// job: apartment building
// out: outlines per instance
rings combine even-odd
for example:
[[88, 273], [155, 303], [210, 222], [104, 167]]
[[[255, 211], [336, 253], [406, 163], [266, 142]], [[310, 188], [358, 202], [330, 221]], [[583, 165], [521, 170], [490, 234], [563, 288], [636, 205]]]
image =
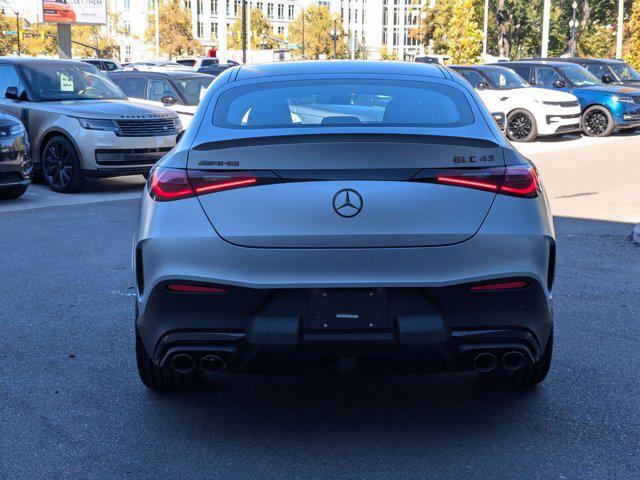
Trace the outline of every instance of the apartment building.
[[[273, 26], [273, 34], [287, 39], [289, 25], [300, 13], [301, 9], [314, 5], [325, 5], [332, 13], [341, 17], [343, 21], [344, 33], [347, 37], [350, 52], [354, 58], [379, 59], [384, 45], [389, 53], [395, 53], [399, 59], [411, 59], [416, 55], [424, 52], [416, 40], [409, 37], [409, 30], [417, 25], [420, 17], [421, 5], [413, 0], [247, 0], [247, 9], [260, 9]], [[186, 0], [184, 5], [192, 10], [193, 34], [205, 47], [216, 47], [221, 51], [227, 51], [227, 35], [236, 19], [241, 16], [242, 0]]]

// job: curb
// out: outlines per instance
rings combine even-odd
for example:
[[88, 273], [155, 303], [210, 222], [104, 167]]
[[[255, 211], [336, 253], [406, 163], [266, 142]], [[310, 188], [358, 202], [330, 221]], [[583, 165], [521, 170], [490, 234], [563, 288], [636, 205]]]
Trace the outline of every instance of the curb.
[[636, 243], [640, 244], [640, 224], [636, 224], [634, 228], [632, 234], [632, 240]]

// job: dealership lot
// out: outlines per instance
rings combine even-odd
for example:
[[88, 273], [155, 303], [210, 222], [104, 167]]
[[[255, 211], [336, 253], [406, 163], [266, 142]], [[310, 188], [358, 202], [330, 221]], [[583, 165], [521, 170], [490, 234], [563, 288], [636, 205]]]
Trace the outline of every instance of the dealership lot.
[[0, 416], [2, 423], [0, 478], [183, 478], [186, 470], [191, 478], [528, 478], [637, 478], [640, 473], [639, 371], [637, 314], [640, 310], [640, 247], [629, 241], [633, 224], [640, 222], [640, 172], [637, 155], [638, 135], [618, 135], [606, 139], [579, 138], [518, 145], [539, 167], [555, 214], [559, 257], [556, 293], [556, 354], [549, 379], [531, 394], [496, 392], [467, 375], [309, 375], [227, 378], [192, 393], [154, 395], [138, 381], [133, 354], [133, 287], [129, 258], [142, 176], [99, 181], [80, 194], [66, 197], [34, 184], [20, 200], [0, 203], [4, 299], [0, 357]]

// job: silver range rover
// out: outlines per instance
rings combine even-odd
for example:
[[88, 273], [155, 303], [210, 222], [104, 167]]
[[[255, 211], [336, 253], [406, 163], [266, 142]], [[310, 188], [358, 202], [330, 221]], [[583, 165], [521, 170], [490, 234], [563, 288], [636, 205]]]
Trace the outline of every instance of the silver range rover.
[[87, 177], [110, 177], [137, 174], [147, 175], [152, 165], [175, 146], [177, 136], [183, 129], [177, 114], [162, 107], [149, 106], [130, 102], [118, 87], [92, 65], [74, 61], [0, 57], [0, 111], [18, 117], [25, 126], [31, 140], [35, 174], [41, 174], [52, 190], [65, 193], [77, 192], [83, 188]]

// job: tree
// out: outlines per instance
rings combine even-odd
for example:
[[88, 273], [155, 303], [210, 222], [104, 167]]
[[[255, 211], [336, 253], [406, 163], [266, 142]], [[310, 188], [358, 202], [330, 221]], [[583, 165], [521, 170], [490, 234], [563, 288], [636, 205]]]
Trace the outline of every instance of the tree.
[[[333, 18], [326, 6], [311, 6], [302, 12], [289, 26], [288, 41], [302, 46], [302, 20], [304, 17], [305, 25], [305, 54], [306, 58], [313, 58], [317, 59], [321, 55], [333, 56], [333, 41], [332, 34], [334, 27], [334, 19], [337, 32], [343, 32], [343, 26], [342, 21], [338, 18]], [[338, 57], [342, 57], [346, 54], [347, 48], [343, 37], [341, 34], [336, 43], [336, 51]], [[301, 49], [298, 49], [294, 51], [301, 54]]]
[[474, 0], [440, 0], [432, 7], [424, 5], [422, 18], [417, 28], [410, 33], [413, 37], [418, 39], [431, 48], [434, 53], [450, 55], [454, 63], [473, 63], [477, 62], [482, 49], [482, 31], [476, 18], [478, 13]]
[[[189, 10], [183, 8], [179, 0], [169, 0], [160, 2], [159, 7], [159, 43], [161, 54], [171, 57], [191, 55], [198, 55], [203, 49], [201, 45], [192, 35], [192, 25], [191, 16]], [[148, 18], [147, 28], [145, 34], [145, 41], [153, 44], [155, 41], [155, 19], [152, 13]]]
[[628, 32], [629, 38], [627, 44], [628, 51], [625, 56], [625, 60], [636, 68], [640, 68], [640, 0], [634, 0], [632, 5], [630, 19], [628, 25]]
[[[247, 48], [254, 49], [262, 48], [263, 44], [263, 35], [272, 36], [271, 26], [268, 20], [261, 10], [253, 8], [250, 13], [251, 33], [251, 45]], [[242, 18], [240, 14], [232, 26], [228, 38], [228, 48], [238, 50], [242, 49]], [[265, 39], [264, 46], [267, 48], [273, 48], [274, 44], [273, 40]]]
[[454, 0], [452, 8], [452, 15], [449, 22], [446, 39], [448, 46], [448, 53], [451, 57], [452, 63], [477, 63], [482, 50], [482, 31], [475, 19], [475, 12], [473, 6], [473, 0]]

